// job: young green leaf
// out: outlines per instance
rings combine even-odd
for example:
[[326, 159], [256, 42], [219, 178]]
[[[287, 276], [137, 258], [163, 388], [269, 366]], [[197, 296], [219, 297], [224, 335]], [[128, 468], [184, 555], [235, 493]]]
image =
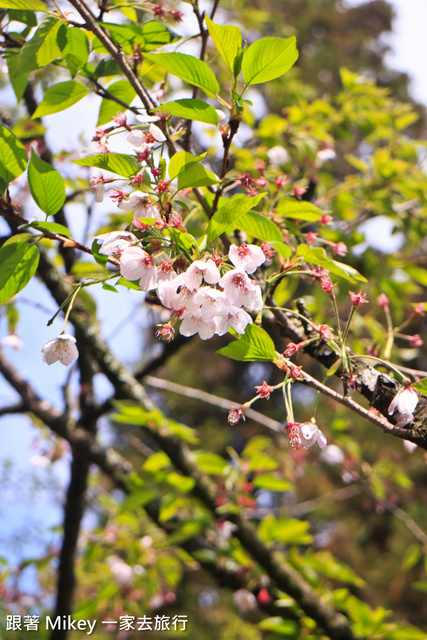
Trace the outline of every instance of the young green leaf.
[[242, 49], [242, 34], [239, 28], [232, 25], [224, 26], [214, 23], [207, 15], [205, 18], [209, 33], [218, 51], [227, 64], [231, 72], [234, 73], [234, 62], [236, 57]]
[[0, 0], [0, 7], [3, 8], [19, 10], [42, 11], [47, 12], [48, 8], [46, 4], [40, 0]]
[[170, 73], [178, 77], [182, 80], [200, 88], [210, 97], [214, 97], [219, 90], [218, 82], [213, 72], [206, 63], [193, 56], [186, 54], [173, 52], [171, 53], [152, 54], [144, 56], [150, 61], [157, 64]]
[[314, 222], [320, 219], [324, 212], [324, 211], [309, 202], [299, 201], [291, 197], [284, 197], [279, 200], [276, 208], [277, 214], [282, 215], [283, 217], [297, 220], [301, 220], [309, 222]]
[[67, 39], [67, 44], [62, 52], [62, 54], [67, 62], [67, 66], [73, 78], [75, 76], [80, 68], [84, 66], [88, 59], [90, 51], [89, 45], [89, 41], [83, 30], [77, 27], [71, 27], [66, 31]]
[[[136, 95], [136, 92], [131, 85], [128, 80], [120, 80], [110, 85], [109, 85], [107, 89], [112, 95], [128, 105], [133, 101]], [[120, 110], [126, 110], [113, 100], [104, 98], [101, 103], [97, 124], [98, 127], [110, 121], [112, 117]]]
[[206, 156], [206, 153], [195, 156], [187, 151], [181, 151], [174, 154], [171, 159], [169, 164], [168, 171], [170, 179], [174, 179], [191, 164], [198, 162]]
[[209, 186], [217, 183], [219, 179], [215, 174], [198, 163], [192, 163], [186, 166], [185, 169], [178, 174], [178, 188], [179, 190], [183, 189]]
[[4, 126], [0, 125], [0, 178], [6, 186], [12, 181], [23, 173], [26, 168], [28, 160], [27, 153], [24, 146], [12, 132]]
[[31, 227], [41, 231], [47, 231], [52, 233], [56, 233], [62, 236], [69, 237], [71, 236], [71, 232], [68, 228], [61, 224], [53, 222], [33, 221], [31, 223]]
[[228, 345], [218, 350], [217, 353], [238, 361], [272, 361], [275, 357], [276, 353], [274, 343], [266, 331], [257, 325], [248, 325], [244, 334], [238, 339], [232, 342]]
[[30, 161], [28, 165], [28, 183], [31, 194], [39, 208], [48, 215], [52, 215], [58, 212], [65, 202], [65, 188], [63, 180], [59, 173], [48, 163], [39, 158], [32, 148]]
[[169, 113], [170, 115], [215, 125], [217, 125], [219, 120], [218, 115], [214, 108], [201, 100], [195, 99], [179, 99], [181, 100], [172, 101], [164, 104], [155, 111], [159, 113]]
[[94, 167], [109, 171], [128, 178], [137, 173], [141, 168], [135, 157], [126, 154], [112, 153], [103, 153], [72, 161], [79, 166], [87, 166]]
[[274, 37], [267, 37], [256, 41], [251, 45], [245, 53], [242, 63], [242, 71], [245, 83], [247, 85], [262, 83], [272, 80], [286, 73], [292, 66], [298, 58], [298, 52], [296, 48], [296, 41], [295, 37], [285, 39]]
[[34, 274], [37, 268], [39, 259], [39, 252], [33, 242], [35, 237], [30, 234], [18, 234], [8, 239], [3, 245], [0, 250], [0, 262], [1, 266], [0, 277], [0, 305], [6, 302], [14, 296], [25, 287]]
[[209, 223], [207, 231], [208, 239], [208, 243], [209, 243], [220, 235], [225, 231], [253, 207], [257, 205], [264, 196], [264, 194], [258, 194], [258, 195], [250, 197], [243, 195], [235, 195], [224, 203], [215, 213]]
[[25, 92], [28, 83], [29, 73], [30, 72], [18, 74], [17, 73], [18, 64], [20, 59], [19, 53], [15, 50], [10, 50], [5, 52], [5, 59], [7, 63], [8, 69], [9, 78], [16, 97], [19, 102], [21, 100]]
[[53, 16], [48, 16], [41, 24], [35, 33], [32, 39], [26, 42], [20, 51], [17, 64], [13, 71], [15, 77], [20, 74], [29, 72], [46, 66], [61, 56], [63, 50], [67, 44], [67, 29], [64, 23]]
[[248, 235], [267, 242], [282, 242], [282, 235], [277, 225], [273, 221], [259, 213], [251, 211], [249, 211], [241, 217], [235, 222], [235, 227], [243, 231]]
[[75, 81], [67, 81], [65, 82], [59, 83], [49, 88], [44, 95], [42, 102], [38, 106], [32, 117], [33, 119], [59, 112], [68, 108], [76, 103], [90, 93], [82, 83]]

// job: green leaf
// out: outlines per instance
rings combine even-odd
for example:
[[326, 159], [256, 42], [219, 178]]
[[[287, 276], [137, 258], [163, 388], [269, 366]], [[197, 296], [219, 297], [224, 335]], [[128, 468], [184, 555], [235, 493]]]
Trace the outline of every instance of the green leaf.
[[290, 197], [285, 197], [280, 199], [277, 206], [276, 213], [283, 216], [283, 217], [310, 222], [314, 222], [320, 219], [324, 213], [321, 209], [308, 202], [300, 201]]
[[212, 242], [216, 238], [229, 228], [232, 224], [236, 223], [239, 218], [249, 211], [252, 207], [256, 206], [265, 194], [259, 194], [255, 196], [248, 197], [244, 195], [235, 195], [224, 203], [214, 214], [210, 221], [207, 229], [208, 243]]
[[16, 97], [19, 102], [23, 96], [28, 83], [29, 73], [30, 72], [17, 74], [18, 66], [20, 58], [19, 52], [14, 50], [10, 50], [5, 52], [5, 57], [8, 67], [9, 78]]
[[287, 481], [277, 477], [270, 474], [262, 474], [255, 477], [252, 483], [256, 488], [265, 489], [271, 491], [278, 491], [280, 492], [293, 490], [293, 485]]
[[28, 26], [33, 27], [37, 26], [37, 18], [33, 10], [20, 10], [10, 9], [8, 12], [9, 20], [23, 23]]
[[261, 630], [274, 632], [273, 633], [281, 636], [290, 638], [293, 640], [300, 636], [300, 626], [297, 621], [291, 620], [286, 620], [280, 616], [276, 616], [267, 618], [261, 621], [258, 625]]
[[[128, 80], [120, 80], [108, 86], [108, 92], [129, 106], [136, 96], [136, 92]], [[101, 103], [97, 124], [98, 127], [110, 121], [112, 118], [121, 108], [124, 112], [125, 108], [120, 106], [118, 103], [112, 100], [104, 98]]]
[[279, 242], [273, 241], [271, 243], [276, 250], [284, 259], [288, 259], [292, 254], [292, 250], [288, 245], [283, 242]]
[[126, 154], [112, 153], [103, 153], [72, 161], [80, 166], [86, 166], [95, 167], [109, 171], [128, 178], [137, 173], [141, 168], [135, 157]]
[[162, 106], [155, 110], [158, 113], [168, 113], [173, 116], [189, 119], [210, 124], [217, 125], [219, 120], [217, 112], [212, 106], [201, 100], [195, 99], [181, 99], [163, 104]]
[[273, 221], [259, 213], [250, 211], [245, 214], [235, 223], [235, 227], [256, 238], [268, 242], [282, 242], [282, 235], [278, 227]]
[[0, 262], [1, 266], [0, 275], [0, 305], [6, 302], [24, 288], [33, 276], [37, 268], [39, 259], [39, 253], [34, 243], [34, 236], [30, 234], [19, 234], [7, 240], [0, 249]]
[[56, 233], [62, 236], [69, 237], [71, 236], [71, 232], [68, 228], [61, 224], [53, 222], [33, 221], [30, 226], [38, 230], [43, 231], [47, 231], [52, 233]]
[[142, 507], [153, 500], [158, 497], [155, 491], [151, 489], [147, 488], [143, 488], [131, 492], [126, 498], [122, 504], [120, 510], [122, 513], [128, 511], [132, 511], [140, 507]]
[[197, 163], [192, 163], [178, 174], [178, 190], [212, 185], [217, 183], [219, 179], [218, 176], [201, 165]]
[[349, 265], [339, 262], [335, 260], [331, 260], [326, 267], [330, 272], [342, 277], [352, 282], [356, 281], [361, 282], [367, 282], [367, 279], [354, 268]]
[[150, 61], [157, 64], [182, 80], [200, 88], [210, 97], [214, 97], [219, 90], [218, 82], [213, 72], [207, 64], [191, 55], [174, 52], [170, 53], [152, 54], [146, 56]]
[[245, 53], [242, 62], [242, 72], [246, 85], [262, 83], [272, 80], [286, 73], [292, 66], [298, 58], [298, 52], [296, 48], [296, 41], [295, 37], [285, 39], [274, 37], [267, 37], [256, 41], [251, 45]]
[[197, 162], [198, 162], [206, 156], [206, 152], [197, 156], [196, 156], [186, 151], [181, 151], [174, 154], [171, 159], [169, 165], [168, 170], [169, 176], [171, 180], [175, 178], [191, 164]]
[[80, 68], [84, 66], [88, 59], [90, 51], [89, 45], [89, 41], [83, 30], [77, 27], [72, 27], [67, 30], [67, 44], [62, 53], [67, 63], [67, 66], [73, 78], [75, 76]]
[[205, 18], [209, 33], [218, 51], [227, 64], [231, 72], [234, 73], [234, 62], [236, 57], [240, 52], [242, 48], [242, 34], [239, 28], [231, 25], [224, 26], [214, 23], [207, 15]]
[[40, 0], [0, 0], [0, 8], [4, 8], [20, 10], [41, 11], [47, 12], [49, 10], [46, 4]]
[[102, 245], [98, 243], [97, 239], [93, 240], [91, 248], [93, 256], [96, 262], [104, 268], [108, 261], [108, 256], [100, 253], [99, 250], [100, 249]]
[[266, 331], [256, 325], [248, 325], [244, 333], [239, 339], [232, 342], [228, 345], [218, 350], [217, 353], [238, 361], [272, 361], [275, 357], [276, 353], [274, 343]]
[[144, 43], [142, 46], [142, 51], [147, 52], [155, 49], [166, 44], [176, 41], [179, 37], [177, 34], [168, 29], [165, 25], [156, 20], [152, 20], [145, 22], [142, 28], [142, 34], [144, 39]]
[[210, 452], [202, 451], [196, 451], [194, 455], [195, 455], [196, 459], [198, 465], [202, 471], [208, 474], [217, 475], [222, 475], [224, 470], [227, 465], [227, 461], [219, 455]]
[[23, 173], [27, 167], [28, 157], [25, 148], [15, 135], [8, 129], [0, 124], [0, 179], [8, 185], [12, 181]]
[[416, 382], [411, 385], [412, 386], [419, 390], [423, 395], [427, 395], [427, 378], [424, 378], [419, 381]]
[[28, 183], [30, 191], [36, 203], [42, 211], [48, 215], [52, 215], [58, 212], [65, 202], [65, 188], [63, 179], [57, 171], [48, 163], [40, 159], [32, 148], [31, 157], [28, 167]]
[[90, 93], [82, 83], [75, 81], [65, 81], [57, 84], [49, 88], [44, 95], [42, 102], [40, 103], [32, 117], [34, 119], [62, 111], [73, 105]]
[[61, 52], [66, 46], [67, 42], [66, 35], [67, 29], [64, 23], [53, 16], [48, 16], [41, 24], [35, 33], [32, 39], [26, 42], [19, 53], [19, 59], [14, 72], [15, 76], [44, 67], [61, 56]]
[[285, 544], [294, 544], [298, 545], [309, 544], [312, 542], [312, 537], [308, 532], [310, 522], [287, 518], [280, 518], [276, 519], [272, 516], [266, 516], [261, 522], [258, 528], [258, 532], [261, 538], [267, 542], [281, 542]]

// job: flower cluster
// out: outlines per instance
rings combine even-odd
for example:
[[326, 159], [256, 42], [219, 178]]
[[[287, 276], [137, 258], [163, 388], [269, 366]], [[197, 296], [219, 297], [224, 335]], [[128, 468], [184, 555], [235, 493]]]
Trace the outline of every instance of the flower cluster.
[[172, 311], [171, 318], [182, 320], [179, 331], [183, 336], [190, 336], [198, 333], [203, 340], [209, 339], [216, 335], [225, 335], [232, 327], [239, 334], [243, 334], [247, 325], [253, 322], [247, 311], [259, 312], [263, 304], [260, 285], [248, 276], [267, 259], [259, 246], [244, 243], [240, 246], [232, 245], [229, 251], [229, 259], [235, 268], [228, 271], [222, 276], [214, 261], [211, 259], [194, 261], [185, 272], [159, 284], [157, 293], [160, 300], [164, 306]]

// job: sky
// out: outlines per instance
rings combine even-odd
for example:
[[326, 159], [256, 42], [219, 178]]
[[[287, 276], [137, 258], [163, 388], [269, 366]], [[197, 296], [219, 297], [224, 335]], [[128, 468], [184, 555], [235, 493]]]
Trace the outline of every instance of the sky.
[[[40, 454], [33, 445], [36, 432], [29, 419], [14, 417], [3, 418], [0, 422], [2, 433], [2, 451], [0, 457], [0, 481], [2, 485], [0, 512], [0, 556], [4, 554], [14, 562], [40, 552], [43, 546], [34, 542], [42, 539], [44, 545], [56, 541], [53, 533], [42, 536], [38, 533], [61, 522], [62, 514], [58, 507], [62, 499], [61, 488], [65, 486], [68, 474], [67, 465], [55, 463], [51, 469], [44, 469]], [[388, 55], [389, 67], [409, 73], [412, 80], [411, 88], [413, 97], [427, 106], [427, 70], [426, 59], [427, 49], [425, 31], [427, 23], [427, 0], [390, 0], [396, 12], [394, 32], [386, 37], [393, 50]], [[8, 353], [29, 378], [36, 379], [39, 391], [55, 402], [60, 400], [58, 383], [65, 378], [66, 370], [59, 364], [49, 367], [41, 363], [40, 349], [43, 343], [55, 337], [62, 329], [62, 323], [59, 319], [53, 328], [45, 327], [49, 313], [35, 309], [30, 317], [22, 307], [22, 324], [19, 329], [26, 344], [23, 351], [15, 354]], [[142, 321], [140, 297], [134, 292], [120, 292], [120, 302], [114, 315], [109, 311], [112, 296], [98, 296], [99, 314], [107, 334], [114, 333], [114, 328], [121, 325], [124, 330], [117, 333], [113, 341], [115, 351], [129, 361], [142, 351], [143, 346], [141, 332]], [[75, 129], [66, 125], [63, 114], [56, 114], [49, 118], [50, 144], [59, 147], [76, 144]], [[66, 119], [85, 123], [86, 133], [95, 128], [97, 107], [89, 108], [83, 102], [76, 105], [66, 112]], [[24, 293], [23, 297], [38, 299], [42, 294], [40, 285], [34, 281]], [[38, 484], [36, 509], [30, 498], [32, 487], [29, 483], [35, 468]], [[10, 388], [0, 380], [0, 406], [6, 404], [11, 395]], [[26, 495], [17, 504], [15, 497], [16, 487], [27, 484]], [[73, 215], [73, 225], [76, 229], [80, 226], [79, 212], [77, 207]], [[10, 547], [10, 534], [12, 530], [19, 533], [15, 537], [17, 544]], [[52, 482], [57, 488], [55, 502], [51, 503]], [[138, 321], [126, 324], [122, 323], [130, 314]], [[102, 385], [99, 391], [101, 395], [107, 395], [109, 389]], [[32, 340], [33, 328], [37, 324], [37, 340]], [[46, 302], [53, 314], [55, 310], [51, 301]], [[363, 0], [352, 0], [349, 4], [361, 4]], [[29, 574], [28, 579], [29, 589], [34, 583]], [[13, 467], [8, 466], [8, 459], [13, 459]], [[34, 532], [28, 537], [28, 531]]]

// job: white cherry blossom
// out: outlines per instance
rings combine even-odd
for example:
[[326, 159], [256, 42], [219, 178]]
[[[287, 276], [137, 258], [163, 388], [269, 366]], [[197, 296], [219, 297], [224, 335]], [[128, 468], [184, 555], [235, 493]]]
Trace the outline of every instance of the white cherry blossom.
[[132, 233], [124, 231], [115, 231], [95, 236], [95, 240], [101, 241], [102, 245], [98, 252], [104, 255], [110, 255], [119, 253], [130, 246], [130, 243], [137, 242], [137, 238]]
[[236, 268], [236, 269], [243, 270], [250, 274], [254, 272], [259, 266], [265, 262], [266, 258], [261, 248], [255, 245], [243, 243], [239, 246], [235, 245], [231, 245], [229, 252], [229, 259]]
[[299, 433], [301, 441], [302, 446], [307, 449], [317, 443], [320, 448], [323, 449], [327, 446], [327, 440], [323, 433], [319, 429], [316, 424], [311, 422], [299, 424]]
[[133, 129], [127, 136], [127, 141], [129, 144], [137, 149], [146, 148], [152, 148], [154, 145], [151, 143], [147, 143], [147, 139], [146, 134], [142, 131], [138, 129]]
[[208, 318], [203, 314], [201, 309], [197, 309], [192, 311], [188, 311], [185, 313], [179, 330], [182, 335], [188, 337], [198, 333], [202, 340], [206, 340], [212, 338], [216, 331], [216, 326], [213, 318]]
[[415, 388], [409, 386], [405, 388], [399, 390], [396, 395], [393, 399], [389, 407], [388, 411], [389, 415], [391, 415], [398, 411], [401, 414], [412, 414], [416, 407], [418, 403], [419, 398], [418, 393]]
[[43, 361], [50, 365], [58, 361], [65, 366], [71, 365], [78, 357], [78, 351], [76, 345], [76, 340], [71, 334], [62, 334], [55, 339], [47, 342], [42, 348], [42, 357]]
[[225, 295], [225, 293], [216, 289], [209, 287], [201, 287], [195, 294], [193, 299], [194, 303], [200, 306], [203, 316], [207, 318], [212, 318], [215, 316], [227, 313], [229, 306], [229, 302]]
[[208, 259], [207, 261], [199, 260], [192, 263], [185, 273], [180, 276], [186, 287], [193, 290], [199, 289], [202, 284], [203, 280], [209, 284], [217, 284], [220, 280], [220, 273], [213, 260]]
[[216, 322], [216, 334], [220, 336], [225, 335], [229, 331], [232, 326], [238, 334], [243, 334], [248, 324], [252, 324], [252, 318], [247, 312], [240, 308], [232, 305], [230, 305], [227, 309], [225, 313], [215, 318]]
[[149, 128], [149, 132], [157, 142], [162, 142], [166, 141], [166, 137], [165, 136], [159, 127], [152, 123], [151, 123]]
[[139, 280], [140, 287], [144, 291], [148, 291], [157, 287], [157, 271], [153, 263], [152, 257], [139, 246], [130, 246], [121, 253], [120, 264], [120, 272], [123, 277], [130, 281]]
[[127, 211], [134, 211], [134, 219], [139, 218], [154, 218], [159, 219], [160, 217], [159, 209], [150, 201], [146, 193], [137, 190], [130, 194], [127, 200], [122, 200], [118, 205], [119, 209]]
[[231, 304], [237, 306], [243, 306], [247, 309], [257, 312], [260, 311], [263, 305], [261, 290], [259, 284], [249, 278], [246, 272], [236, 269], [227, 272], [220, 280], [218, 284], [223, 288], [226, 295]]

